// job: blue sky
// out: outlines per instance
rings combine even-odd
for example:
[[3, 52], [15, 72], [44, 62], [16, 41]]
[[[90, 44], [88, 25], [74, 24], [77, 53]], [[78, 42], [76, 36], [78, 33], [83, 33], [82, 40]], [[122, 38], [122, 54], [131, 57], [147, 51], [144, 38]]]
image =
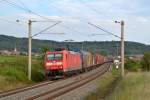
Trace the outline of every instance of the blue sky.
[[[40, 15], [52, 20], [58, 20], [63, 22], [45, 32], [46, 33], [54, 33], [52, 34], [42, 34], [33, 38], [44, 39], [62, 41], [68, 39], [72, 39], [76, 41], [106, 41], [119, 40], [119, 39], [108, 34], [87, 24], [89, 22], [96, 24], [117, 35], [120, 35], [120, 25], [113, 22], [116, 20], [120, 21], [121, 20], [125, 20], [125, 40], [130, 41], [134, 41], [143, 43], [150, 44], [150, 16], [150, 1], [146, 0], [10, 0], [2, 1], [0, 0], [0, 34], [2, 34], [20, 37], [27, 37], [27, 23], [29, 19], [34, 20], [46, 20], [32, 13], [23, 10], [15, 6], [10, 5], [8, 2], [18, 5], [26, 9], [27, 8]], [[37, 22], [32, 24], [32, 34], [35, 34], [47, 27], [55, 23], [49, 22]], [[93, 36], [90, 34], [107, 34], [105, 35], [101, 35]], [[63, 35], [53, 34], [55, 33], [66, 33]], [[16, 22], [17, 19], [20, 19], [19, 23]]]

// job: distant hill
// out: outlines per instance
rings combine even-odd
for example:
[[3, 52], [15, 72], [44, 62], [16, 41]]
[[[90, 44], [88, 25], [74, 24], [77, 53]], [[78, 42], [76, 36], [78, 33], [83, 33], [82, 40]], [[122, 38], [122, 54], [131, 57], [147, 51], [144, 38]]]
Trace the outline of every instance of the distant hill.
[[[74, 47], [82, 49], [86, 51], [94, 52], [99, 53], [106, 55], [116, 55], [120, 53], [120, 42], [116, 41], [95, 41], [91, 42], [87, 41], [81, 42], [59, 42], [48, 40], [43, 40], [33, 39], [32, 42], [32, 52], [39, 52], [41, 47], [46, 46], [47, 46], [51, 49], [49, 50], [53, 50], [53, 48], [62, 47], [67, 47], [69, 44], [69, 47]], [[16, 46], [19, 51], [27, 51], [28, 39], [26, 38], [19, 38], [11, 36], [1, 35], [0, 36], [0, 50], [4, 50], [5, 49], [9, 50], [13, 50], [15, 46]], [[125, 54], [128, 55], [142, 54], [147, 51], [150, 51], [150, 46], [141, 43], [133, 42], [126, 41], [125, 44]], [[117, 49], [118, 47], [118, 51], [117, 53]]]

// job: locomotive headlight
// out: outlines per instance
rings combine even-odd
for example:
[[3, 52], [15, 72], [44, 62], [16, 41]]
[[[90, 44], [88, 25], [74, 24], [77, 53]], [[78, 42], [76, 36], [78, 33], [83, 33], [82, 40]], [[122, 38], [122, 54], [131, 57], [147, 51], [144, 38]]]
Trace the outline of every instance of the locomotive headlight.
[[63, 69], [63, 66], [58, 67], [61, 69]]
[[62, 62], [56, 62], [56, 65], [62, 65]]
[[54, 63], [47, 62], [46, 65], [46, 66], [50, 66]]

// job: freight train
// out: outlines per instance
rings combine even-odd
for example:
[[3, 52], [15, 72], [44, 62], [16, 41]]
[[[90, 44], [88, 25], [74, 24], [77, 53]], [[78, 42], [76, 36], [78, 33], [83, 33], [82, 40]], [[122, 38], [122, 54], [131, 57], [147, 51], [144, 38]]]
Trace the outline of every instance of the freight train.
[[95, 67], [91, 67], [94, 65], [98, 65], [103, 64], [106, 60], [107, 59], [103, 56], [99, 54], [93, 54], [89, 52], [83, 51], [76, 49], [70, 50], [60, 49], [62, 50], [57, 50], [53, 52], [46, 52], [45, 56], [44, 65], [46, 77], [50, 79], [55, 78], [61, 78], [75, 74], [83, 72], [89, 70], [93, 69]]

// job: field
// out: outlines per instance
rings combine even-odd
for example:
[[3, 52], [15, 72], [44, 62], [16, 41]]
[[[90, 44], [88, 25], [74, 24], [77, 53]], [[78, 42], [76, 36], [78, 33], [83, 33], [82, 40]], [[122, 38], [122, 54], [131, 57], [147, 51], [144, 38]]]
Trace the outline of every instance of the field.
[[28, 81], [27, 74], [27, 56], [4, 56], [0, 55], [0, 91], [3, 91], [11, 89], [18, 87], [23, 86], [36, 82], [42, 81], [44, 78], [44, 71], [42, 65], [42, 60], [40, 60], [36, 58], [32, 59], [32, 81]]
[[150, 100], [150, 74], [149, 72], [130, 72], [130, 74], [129, 72], [123, 80], [121, 80], [121, 81], [115, 89], [115, 91], [105, 100]]

